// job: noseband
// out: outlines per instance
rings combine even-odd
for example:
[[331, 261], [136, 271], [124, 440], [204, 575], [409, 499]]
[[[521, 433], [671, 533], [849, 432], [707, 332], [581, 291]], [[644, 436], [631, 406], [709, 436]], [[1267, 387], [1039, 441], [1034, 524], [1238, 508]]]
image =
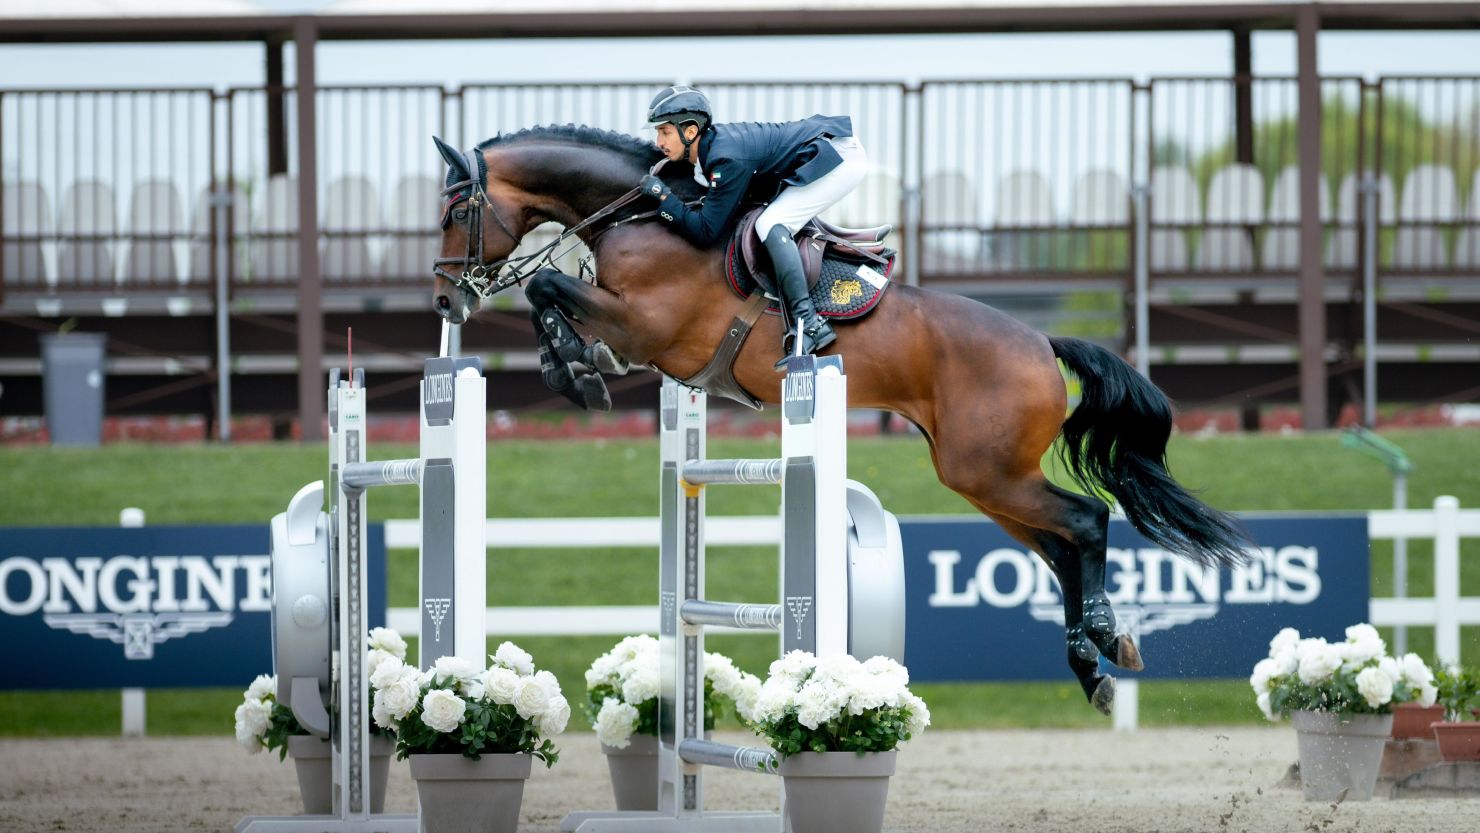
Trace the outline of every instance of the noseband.
[[[518, 258], [508, 257], [490, 262], [484, 259], [482, 211], [486, 206], [500, 229], [508, 236], [516, 249], [522, 240], [503, 219], [485, 191], [486, 163], [476, 149], [468, 152], [468, 170], [475, 172], [467, 179], [448, 185], [442, 192], [443, 198], [452, 198], [444, 210], [441, 227], [445, 230], [451, 226], [453, 208], [465, 198], [469, 203], [466, 255], [460, 258], [437, 258], [434, 262], [434, 273], [463, 291], [482, 300], [518, 284], [544, 266], [553, 264], [555, 249], [568, 238], [606, 219], [615, 212], [642, 196], [641, 188], [635, 187], [582, 221], [566, 229], [552, 242], [532, 253]], [[602, 234], [620, 225], [658, 215], [655, 209], [614, 222], [597, 234]], [[655, 175], [667, 160], [663, 159], [652, 168]], [[454, 266], [462, 270], [456, 275], [444, 266]], [[467, 198], [458, 197], [464, 189], [471, 189]]]

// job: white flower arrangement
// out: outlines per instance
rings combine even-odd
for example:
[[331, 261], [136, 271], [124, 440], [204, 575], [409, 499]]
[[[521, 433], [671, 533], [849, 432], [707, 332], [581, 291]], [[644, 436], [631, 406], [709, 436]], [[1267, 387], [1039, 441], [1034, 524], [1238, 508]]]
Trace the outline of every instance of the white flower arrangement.
[[306, 734], [287, 707], [277, 702], [277, 681], [275, 676], [258, 675], [244, 693], [243, 701], [235, 710], [235, 738], [251, 754], [256, 754], [264, 750], [277, 750], [281, 759], [287, 755], [287, 736]]
[[395, 658], [382, 659], [371, 678], [374, 693], [371, 712], [376, 723], [397, 733], [397, 759], [413, 754], [457, 753], [474, 760], [487, 753], [526, 753], [542, 759], [550, 767], [559, 759], [550, 737], [565, 731], [571, 710], [553, 673], [535, 669], [532, 657], [513, 643], [503, 642], [490, 658], [491, 666], [485, 670], [457, 657], [442, 657], [426, 673]]
[[1425, 706], [1433, 705], [1437, 694], [1433, 673], [1416, 653], [1394, 658], [1388, 655], [1386, 645], [1373, 625], [1363, 623], [1346, 628], [1346, 641], [1331, 644], [1324, 638], [1302, 638], [1294, 628], [1284, 628], [1271, 640], [1269, 656], [1256, 664], [1249, 680], [1261, 712], [1271, 721], [1295, 711], [1304, 710], [1354, 714], [1387, 714], [1398, 703], [1415, 702]]
[[[658, 640], [648, 635], [626, 637], [593, 662], [585, 675], [587, 685], [585, 710], [603, 745], [619, 749], [629, 746], [634, 735], [657, 735], [657, 706], [660, 661]], [[748, 724], [762, 685], [756, 676], [740, 670], [724, 655], [706, 652], [704, 658], [705, 680], [705, 730], [711, 730], [717, 717], [732, 709], [741, 722]]]
[[794, 650], [771, 664], [769, 676], [761, 688], [753, 713], [757, 733], [765, 737], [781, 759], [800, 752], [887, 752], [916, 736], [930, 724], [930, 712], [923, 700], [908, 690], [908, 670], [890, 658], [877, 656], [862, 662], [849, 655], [830, 656], [820, 661], [810, 653]]
[[[280, 751], [280, 758], [287, 754], [286, 738], [291, 735], [307, 735], [288, 707], [277, 700], [277, 680], [275, 676], [259, 675], [245, 691], [243, 703], [237, 707], [235, 714], [235, 732], [238, 742], [250, 753], [255, 754], [265, 749]], [[384, 676], [376, 677], [382, 666], [400, 665], [406, 656], [407, 644], [397, 631], [383, 627], [370, 630], [368, 634], [366, 671], [369, 676], [372, 695], [378, 690], [377, 679], [386, 680]], [[391, 721], [380, 721], [376, 714], [370, 727], [373, 734], [382, 734], [393, 729]], [[337, 673], [337, 661], [334, 666]]]

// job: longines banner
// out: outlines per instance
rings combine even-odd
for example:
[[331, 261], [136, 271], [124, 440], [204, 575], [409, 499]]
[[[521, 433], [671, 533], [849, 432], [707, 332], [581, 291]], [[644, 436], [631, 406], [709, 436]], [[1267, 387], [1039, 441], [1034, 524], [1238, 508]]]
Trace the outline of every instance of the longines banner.
[[[244, 526], [0, 528], [0, 644], [4, 644], [6, 661], [0, 664], [0, 689], [243, 686], [260, 673], [272, 673], [271, 624], [271, 567], [269, 529], [265, 524]], [[383, 624], [386, 606], [386, 556], [383, 524], [369, 524], [368, 616], [372, 627]]]
[[[1305, 635], [1342, 639], [1345, 626], [1368, 620], [1370, 569], [1365, 515], [1314, 517], [1259, 517], [1242, 519], [1260, 546], [1250, 564], [1233, 570], [1211, 571], [1150, 545], [1123, 519], [1111, 520], [1106, 586], [1123, 630], [1138, 627], [1148, 668], [1140, 677], [1246, 677], [1280, 627], [1292, 626]], [[907, 665], [914, 681], [1073, 679], [1065, 660], [1064, 612], [1058, 584], [1042, 560], [986, 520], [912, 518], [901, 522], [907, 582]]]

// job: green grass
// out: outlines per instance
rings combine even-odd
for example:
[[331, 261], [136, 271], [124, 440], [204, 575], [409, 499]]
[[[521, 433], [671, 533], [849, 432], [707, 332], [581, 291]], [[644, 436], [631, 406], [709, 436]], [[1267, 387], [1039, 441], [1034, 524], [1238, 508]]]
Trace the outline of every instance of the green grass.
[[[323, 446], [282, 444], [225, 447], [118, 445], [92, 450], [0, 446], [0, 525], [114, 525], [120, 507], [141, 506], [152, 524], [263, 522], [282, 509], [296, 488], [325, 474]], [[1169, 458], [1176, 476], [1215, 506], [1237, 510], [1361, 510], [1391, 507], [1391, 480], [1379, 463], [1340, 448], [1338, 433], [1291, 436], [1174, 437]], [[500, 442], [489, 450], [487, 515], [491, 517], [648, 516], [656, 514], [658, 450], [656, 441], [590, 441], [586, 442]], [[651, 604], [657, 560], [643, 549], [503, 550], [489, 569], [489, 601], [493, 605]], [[1088, 708], [1066, 670], [1064, 680], [1044, 683], [932, 684], [918, 686], [940, 727], [1104, 727], [1108, 721]], [[849, 475], [870, 485], [889, 509], [901, 515], [970, 513], [967, 503], [937, 484], [923, 440], [897, 437], [851, 440]], [[1417, 466], [1409, 485], [1411, 507], [1426, 507], [1440, 494], [1456, 495], [1464, 507], [1480, 507], [1480, 430], [1389, 431], [1383, 435], [1403, 447]], [[0, 736], [116, 735], [120, 722], [117, 691], [0, 692], [0, 713], [7, 714]], [[1252, 722], [1259, 719], [1243, 681], [1142, 681], [1141, 718], [1144, 725], [1192, 725]], [[238, 690], [150, 690], [148, 718], [152, 734], [213, 734], [229, 732]], [[711, 582], [735, 601], [765, 601], [775, 598], [775, 552], [752, 548], [713, 548], [708, 566]], [[568, 694], [580, 696], [584, 668], [614, 638], [518, 638], [518, 642], [559, 676]], [[774, 655], [775, 640], [757, 636], [711, 636], [708, 648], [730, 654], [743, 667], [760, 673]], [[712, 514], [764, 514], [776, 511], [775, 491], [715, 489], [709, 495]], [[416, 594], [415, 551], [391, 552], [389, 593], [392, 606], [413, 606]], [[415, 489], [378, 490], [367, 500], [372, 520], [417, 517]], [[1410, 595], [1432, 593], [1431, 546], [1410, 541]], [[776, 441], [716, 440], [709, 445], [711, 457], [774, 455]], [[1392, 588], [1390, 543], [1373, 542], [1373, 592], [1384, 596]], [[1465, 558], [1461, 594], [1480, 597], [1480, 558]], [[1432, 630], [1411, 629], [1409, 649], [1431, 654]], [[377, 446], [372, 458], [414, 456], [414, 446]], [[1480, 632], [1471, 627], [1465, 633], [1463, 656], [1480, 657]]]

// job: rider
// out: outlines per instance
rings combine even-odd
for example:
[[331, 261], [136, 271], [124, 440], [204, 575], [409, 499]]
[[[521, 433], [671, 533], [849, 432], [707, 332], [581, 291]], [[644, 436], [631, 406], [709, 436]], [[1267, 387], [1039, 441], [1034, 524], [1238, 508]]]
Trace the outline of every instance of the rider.
[[[830, 345], [836, 337], [830, 325], [818, 314], [810, 298], [801, 261], [793, 236], [810, 220], [845, 197], [862, 179], [868, 166], [865, 151], [853, 132], [850, 117], [814, 115], [801, 121], [782, 123], [713, 123], [711, 107], [706, 95], [691, 87], [676, 84], [655, 95], [648, 110], [648, 123], [656, 127], [658, 146], [670, 161], [686, 160], [695, 166], [695, 177], [709, 189], [700, 208], [692, 209], [671, 194], [667, 185], [654, 174], [642, 178], [642, 192], [660, 200], [659, 216], [694, 245], [705, 248], [728, 237], [747, 203], [769, 203], [756, 221], [755, 231], [764, 244], [774, 267], [776, 290], [793, 326], [801, 323], [803, 353], [813, 353]], [[790, 331], [782, 343], [789, 356]], [[785, 368], [785, 355], [776, 368]]]

